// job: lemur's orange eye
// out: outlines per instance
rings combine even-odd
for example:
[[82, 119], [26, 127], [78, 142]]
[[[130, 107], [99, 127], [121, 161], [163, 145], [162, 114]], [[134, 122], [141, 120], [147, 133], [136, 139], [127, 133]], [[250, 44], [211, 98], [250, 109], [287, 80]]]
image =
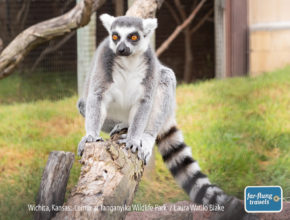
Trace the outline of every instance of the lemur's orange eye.
[[131, 38], [134, 42], [135, 41], [138, 39], [138, 36], [136, 35], [132, 35]]
[[114, 41], [118, 40], [118, 37], [115, 33], [113, 36], [112, 34], [112, 38]]

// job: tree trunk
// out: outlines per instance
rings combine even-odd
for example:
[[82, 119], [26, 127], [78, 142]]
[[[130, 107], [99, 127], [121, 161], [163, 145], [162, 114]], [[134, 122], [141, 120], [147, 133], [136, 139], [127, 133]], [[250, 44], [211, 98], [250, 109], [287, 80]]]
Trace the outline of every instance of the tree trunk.
[[116, 0], [114, 1], [115, 7], [115, 16], [123, 16], [124, 14], [124, 0]]
[[[120, 146], [112, 141], [105, 142], [87, 144], [81, 160], [82, 168], [78, 183], [67, 202], [63, 206], [71, 209], [71, 211], [63, 211], [58, 213], [54, 219], [120, 219], [124, 219], [127, 213], [126, 208], [131, 205], [139, 182], [142, 176], [144, 167], [143, 162], [138, 159], [136, 155], [124, 149], [124, 146]], [[123, 211], [108, 211], [113, 207], [123, 208]]]
[[160, 8], [164, 0], [136, 0], [126, 13], [127, 16], [132, 16], [144, 18], [151, 18], [155, 17], [155, 15], [157, 8]]
[[[66, 190], [67, 183], [69, 178], [70, 170], [73, 164], [74, 160], [74, 154], [69, 152], [65, 152], [61, 151], [62, 152], [53, 151], [55, 152], [50, 153], [45, 169], [43, 173], [40, 186], [38, 195], [36, 201], [36, 205], [52, 207], [53, 205], [57, 206], [61, 206], [63, 204]], [[56, 213], [56, 211], [40, 211], [36, 212], [35, 211], [34, 220], [47, 220], [52, 218]]]

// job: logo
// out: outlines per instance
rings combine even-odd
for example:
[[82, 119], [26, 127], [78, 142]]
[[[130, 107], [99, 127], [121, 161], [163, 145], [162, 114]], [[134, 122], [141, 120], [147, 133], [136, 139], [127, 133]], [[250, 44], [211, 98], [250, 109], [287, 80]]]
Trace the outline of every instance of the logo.
[[280, 212], [282, 211], [283, 201], [283, 191], [281, 187], [279, 186], [247, 186], [244, 191], [244, 197], [245, 211], [249, 213], [254, 213], [273, 212]]

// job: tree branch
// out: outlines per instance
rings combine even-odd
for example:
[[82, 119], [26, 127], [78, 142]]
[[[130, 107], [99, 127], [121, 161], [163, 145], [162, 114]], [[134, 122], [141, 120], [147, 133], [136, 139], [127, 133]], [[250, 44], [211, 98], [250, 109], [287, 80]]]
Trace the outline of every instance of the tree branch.
[[[47, 55], [52, 53], [59, 49], [62, 45], [66, 43], [71, 37], [75, 35], [75, 31], [72, 32], [65, 36], [61, 39], [51, 40], [46, 48], [43, 49], [40, 55], [34, 63], [30, 71], [33, 72], [39, 64], [46, 56]], [[60, 10], [62, 12], [58, 13], [61, 14], [65, 13], [70, 5], [71, 4], [75, 2], [75, 0], [67, 0], [63, 6]]]
[[59, 41], [55, 43], [52, 41], [51, 41], [49, 46], [45, 48], [37, 59], [34, 63], [31, 69], [31, 72], [33, 72], [39, 64], [46, 56], [47, 55], [56, 51], [60, 48], [69, 40], [75, 35], [76, 31], [73, 31], [67, 35], [62, 39]]
[[181, 2], [179, 1], [181, 0], [174, 0], [175, 5], [178, 11], [181, 16], [183, 21], [185, 21], [187, 17], [186, 13]]
[[84, 26], [89, 23], [91, 14], [105, 2], [104, 0], [83, 0], [72, 9], [68, 12], [61, 16], [39, 23], [28, 28], [21, 33], [4, 49], [0, 55], [0, 79], [4, 78], [12, 73], [18, 65], [30, 51], [38, 45], [42, 43], [50, 40], [57, 37], [62, 36], [80, 27]]
[[63, 13], [67, 10], [70, 5], [71, 4], [77, 2], [74, 0], [67, 0], [64, 4], [63, 8], [61, 10], [62, 14]]
[[22, 18], [25, 17], [23, 16], [25, 12], [26, 14], [27, 9], [29, 9], [30, 4], [31, 0], [27, 0], [29, 1], [24, 1], [22, 4], [22, 6], [20, 10], [18, 12], [15, 18], [16, 18], [16, 22], [14, 22], [20, 26], [22, 26], [23, 20], [26, 20]]
[[144, 18], [151, 18], [155, 17], [155, 15], [157, 8], [160, 8], [164, 0], [136, 0], [126, 13], [126, 16], [132, 16]]
[[213, 9], [210, 9], [204, 17], [190, 30], [190, 34], [193, 34], [195, 32], [206, 22], [213, 12]]
[[93, 0], [92, 10], [92, 14], [94, 12], [102, 6], [106, 1], [107, 0]]
[[178, 15], [175, 11], [173, 7], [172, 8], [171, 4], [166, 1], [164, 3], [165, 5], [168, 9], [174, 19], [178, 25], [181, 24], [181, 20], [178, 16]]
[[167, 40], [162, 43], [162, 45], [158, 48], [156, 52], [157, 56], [160, 56], [169, 46], [173, 41], [180, 33], [182, 31], [188, 26], [195, 17], [198, 12], [199, 12], [201, 8], [207, 0], [202, 0], [195, 9], [194, 9], [190, 15], [181, 25], [177, 26], [173, 33], [169, 36]]

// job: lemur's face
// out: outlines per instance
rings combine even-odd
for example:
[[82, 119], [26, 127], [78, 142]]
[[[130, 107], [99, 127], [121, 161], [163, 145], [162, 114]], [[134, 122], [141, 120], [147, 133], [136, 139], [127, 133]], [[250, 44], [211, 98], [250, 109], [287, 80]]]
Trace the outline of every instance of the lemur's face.
[[128, 56], [136, 54], [143, 53], [148, 49], [150, 43], [150, 39], [153, 33], [157, 26], [157, 19], [142, 19], [135, 17], [122, 16], [120, 17], [114, 17], [107, 14], [102, 14], [100, 18], [104, 26], [109, 33], [110, 43], [110, 47], [116, 55], [121, 56]]

